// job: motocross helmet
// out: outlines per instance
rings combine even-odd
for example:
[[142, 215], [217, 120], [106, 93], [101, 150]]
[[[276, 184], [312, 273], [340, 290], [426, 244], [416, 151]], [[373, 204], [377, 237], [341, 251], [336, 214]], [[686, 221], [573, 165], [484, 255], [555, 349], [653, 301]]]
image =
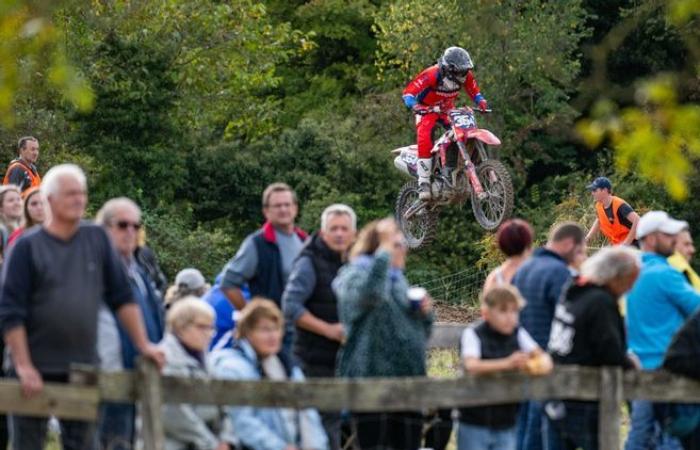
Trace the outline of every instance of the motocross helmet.
[[438, 61], [438, 65], [440, 72], [440, 74], [450, 80], [461, 84], [465, 82], [468, 71], [474, 68], [469, 53], [461, 47], [448, 47]]

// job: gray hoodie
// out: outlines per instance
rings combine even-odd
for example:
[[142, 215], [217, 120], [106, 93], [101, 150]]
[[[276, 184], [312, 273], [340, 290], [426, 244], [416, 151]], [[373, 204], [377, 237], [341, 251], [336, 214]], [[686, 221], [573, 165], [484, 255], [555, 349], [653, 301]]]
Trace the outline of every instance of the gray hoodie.
[[[163, 409], [163, 423], [166, 440], [165, 450], [183, 450], [193, 447], [199, 450], [214, 450], [221, 441], [232, 443], [234, 439], [223, 437], [226, 432], [216, 433], [221, 430], [230, 430], [223, 422], [224, 416], [220, 408], [212, 405], [170, 404], [164, 404]], [[185, 350], [179, 340], [172, 333], [167, 333], [159, 345], [165, 354], [166, 364], [163, 370], [163, 375], [207, 379], [211, 378], [209, 364], [203, 366]]]

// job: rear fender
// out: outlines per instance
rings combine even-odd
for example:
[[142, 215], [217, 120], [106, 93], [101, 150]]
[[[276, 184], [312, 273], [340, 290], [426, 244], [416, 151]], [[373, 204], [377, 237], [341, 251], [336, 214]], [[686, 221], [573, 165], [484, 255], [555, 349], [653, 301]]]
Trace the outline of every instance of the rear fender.
[[408, 146], [398, 148], [391, 150], [391, 153], [394, 154], [398, 155], [405, 151], [408, 152], [412, 152], [416, 154], [417, 156], [417, 145], [413, 144]]
[[474, 129], [465, 130], [465, 135], [466, 139], [476, 139], [488, 145], [493, 146], [501, 145], [501, 140], [488, 130], [484, 129], [472, 128]]

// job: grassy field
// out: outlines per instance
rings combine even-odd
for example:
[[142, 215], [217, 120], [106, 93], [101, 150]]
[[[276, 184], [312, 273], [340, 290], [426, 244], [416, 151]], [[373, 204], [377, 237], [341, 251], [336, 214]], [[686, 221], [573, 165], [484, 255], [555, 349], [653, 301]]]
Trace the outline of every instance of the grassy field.
[[[441, 378], [450, 378], [458, 376], [461, 372], [459, 364], [459, 359], [457, 350], [453, 350], [433, 349], [428, 355], [428, 374], [430, 377]], [[455, 432], [453, 432], [450, 442], [448, 445], [447, 450], [457, 450]]]

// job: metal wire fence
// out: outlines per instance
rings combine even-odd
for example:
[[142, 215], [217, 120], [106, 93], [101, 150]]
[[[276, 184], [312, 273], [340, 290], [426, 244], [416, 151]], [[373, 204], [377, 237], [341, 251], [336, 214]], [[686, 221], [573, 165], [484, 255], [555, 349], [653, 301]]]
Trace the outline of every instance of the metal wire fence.
[[437, 301], [444, 303], [458, 305], [472, 305], [478, 303], [478, 297], [489, 271], [471, 267], [461, 271], [441, 277], [428, 280], [419, 283], [422, 287], [426, 288], [432, 297]]

